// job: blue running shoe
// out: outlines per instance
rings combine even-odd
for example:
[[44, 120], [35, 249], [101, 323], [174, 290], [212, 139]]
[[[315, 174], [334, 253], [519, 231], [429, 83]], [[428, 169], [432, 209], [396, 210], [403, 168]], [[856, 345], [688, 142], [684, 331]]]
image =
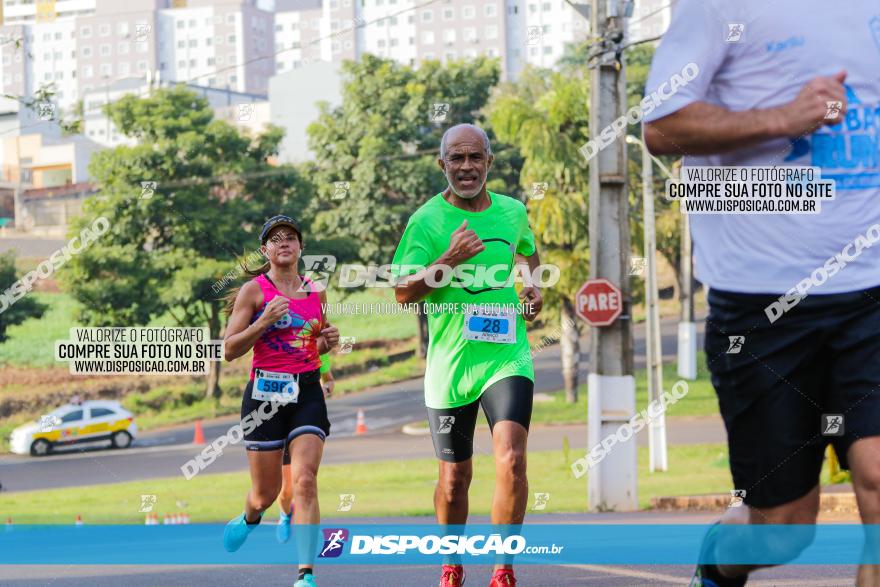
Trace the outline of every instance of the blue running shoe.
[[733, 578], [728, 578], [720, 576], [715, 565], [705, 563], [701, 561], [711, 560], [715, 547], [717, 535], [720, 527], [720, 522], [717, 522], [710, 527], [705, 536], [701, 545], [699, 561], [688, 587], [745, 587], [748, 576]]
[[[229, 552], [235, 552], [243, 545], [251, 531], [260, 523], [248, 524], [245, 519], [245, 514], [244, 512], [232, 520], [227, 524], [224, 532], [224, 536], [223, 540], [225, 549]], [[262, 512], [259, 517], [262, 518]]]
[[282, 511], [279, 518], [278, 525], [276, 529], [276, 537], [279, 543], [286, 543], [289, 541], [291, 534], [291, 525], [292, 515], [286, 514]]
[[315, 582], [314, 575], [306, 573], [303, 578], [298, 580], [294, 583], [294, 587], [317, 587]]

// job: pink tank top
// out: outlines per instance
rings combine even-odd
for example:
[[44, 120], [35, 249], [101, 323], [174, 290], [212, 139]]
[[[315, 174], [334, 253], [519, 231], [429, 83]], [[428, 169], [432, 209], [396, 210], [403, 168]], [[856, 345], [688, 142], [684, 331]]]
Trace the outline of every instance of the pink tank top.
[[[288, 299], [288, 313], [263, 333], [254, 346], [252, 368], [250, 377], [253, 381], [255, 369], [293, 374], [302, 373], [318, 369], [321, 365], [317, 345], [317, 339], [323, 320], [320, 294], [314, 290], [312, 282], [301, 275], [305, 288], [311, 291], [305, 299]], [[261, 288], [264, 298], [263, 306], [252, 318], [251, 323], [261, 316], [267, 304], [276, 296], [283, 296], [265, 275], [260, 275], [253, 279]]]

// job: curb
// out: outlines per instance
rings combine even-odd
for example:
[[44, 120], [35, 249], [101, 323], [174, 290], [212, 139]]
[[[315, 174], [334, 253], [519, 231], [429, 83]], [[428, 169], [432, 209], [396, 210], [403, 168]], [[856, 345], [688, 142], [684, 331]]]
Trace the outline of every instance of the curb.
[[[680, 511], [684, 510], [697, 511], [716, 511], [728, 509], [732, 496], [723, 494], [711, 494], [709, 495], [683, 496], [668, 496], [653, 498], [651, 502], [651, 510], [660, 511]], [[851, 492], [827, 492], [821, 494], [819, 510], [822, 513], [855, 514], [859, 512], [855, 494]]]
[[430, 428], [424, 428], [420, 426], [416, 426], [414, 423], [404, 425], [401, 429], [402, 433], [413, 436], [429, 436], [431, 433]]

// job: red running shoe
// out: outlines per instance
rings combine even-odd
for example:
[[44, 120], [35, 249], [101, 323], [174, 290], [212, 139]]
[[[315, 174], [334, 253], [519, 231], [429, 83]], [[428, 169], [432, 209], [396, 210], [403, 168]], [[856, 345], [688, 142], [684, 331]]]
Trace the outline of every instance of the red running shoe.
[[514, 574], [513, 569], [497, 569], [494, 573], [491, 581], [489, 587], [516, 587], [516, 580]]
[[440, 579], [439, 587], [463, 587], [465, 580], [465, 575], [462, 565], [452, 565], [444, 564], [442, 568], [441, 581]]

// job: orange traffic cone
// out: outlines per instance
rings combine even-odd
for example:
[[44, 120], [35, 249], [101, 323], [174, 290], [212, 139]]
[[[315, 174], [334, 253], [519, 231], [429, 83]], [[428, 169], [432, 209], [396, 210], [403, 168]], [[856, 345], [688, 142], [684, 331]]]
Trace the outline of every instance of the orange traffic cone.
[[194, 433], [193, 444], [205, 444], [205, 439], [204, 435], [201, 421], [197, 421], [195, 425], [195, 429]]
[[367, 431], [367, 427], [365, 422], [365, 418], [363, 410], [359, 410], [357, 414], [357, 420], [355, 432], [357, 434], [365, 434]]
[[77, 515], [76, 517], [75, 524], [77, 526], [82, 526], [83, 524], [82, 518], [81, 515]]

